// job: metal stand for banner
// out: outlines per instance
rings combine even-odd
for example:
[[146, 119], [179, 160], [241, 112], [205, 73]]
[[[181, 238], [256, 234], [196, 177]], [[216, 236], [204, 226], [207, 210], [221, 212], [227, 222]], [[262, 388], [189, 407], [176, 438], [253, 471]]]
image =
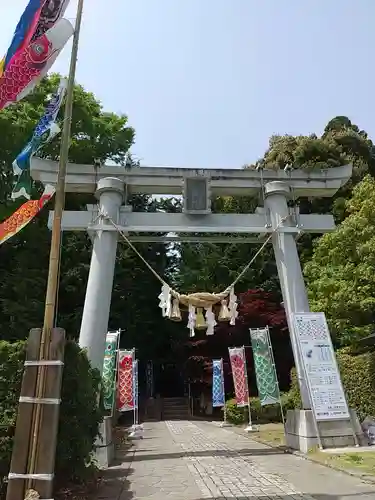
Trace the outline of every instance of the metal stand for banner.
[[[143, 439], [142, 433], [144, 427], [138, 423], [139, 409], [139, 400], [138, 379], [138, 366], [137, 361], [135, 357], [135, 348], [133, 348], [133, 406], [133, 423], [129, 437], [131, 439]], [[135, 371], [134, 366], [135, 364], [137, 368]]]
[[257, 430], [252, 426], [251, 409], [250, 396], [248, 379], [246, 355], [245, 346], [243, 346], [244, 360], [244, 368], [246, 381], [248, 392], [248, 418], [249, 420], [248, 425], [245, 429], [246, 432], [252, 432]]
[[113, 386], [114, 393], [113, 402], [111, 412], [111, 417], [113, 418], [115, 414], [115, 410], [117, 406], [117, 397], [118, 377], [118, 371], [119, 357], [120, 337], [121, 333], [121, 329], [119, 329], [118, 332], [117, 346], [116, 353], [116, 359], [115, 366], [114, 371], [115, 369], [114, 382], [114, 388]]
[[231, 426], [231, 425], [227, 420], [227, 411], [225, 397], [225, 388], [224, 375], [223, 362], [223, 358], [221, 358], [222, 378], [222, 388], [224, 400], [223, 413], [223, 421], [220, 425], [222, 428]]

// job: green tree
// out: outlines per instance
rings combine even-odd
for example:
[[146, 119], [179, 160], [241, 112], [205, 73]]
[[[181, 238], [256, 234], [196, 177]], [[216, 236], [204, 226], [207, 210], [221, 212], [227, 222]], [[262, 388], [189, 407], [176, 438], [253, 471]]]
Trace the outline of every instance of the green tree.
[[[361, 130], [345, 116], [337, 116], [328, 122], [320, 138], [315, 133], [308, 136], [275, 135], [270, 138], [269, 147], [262, 158], [252, 165], [245, 165], [245, 168], [254, 168], [259, 165], [266, 169], [283, 169], [288, 165], [309, 171], [341, 166], [349, 163], [353, 163], [353, 176], [349, 183], [342, 187], [333, 198], [290, 200], [299, 205], [301, 213], [334, 213], [337, 223], [346, 217], [345, 201], [351, 196], [352, 189], [368, 173], [375, 174], [375, 154], [374, 145], [365, 132]], [[181, 263], [179, 285], [184, 291], [211, 290], [218, 291], [226, 287], [253, 256], [259, 246], [246, 244], [236, 244], [233, 237], [231, 244], [181, 245]], [[250, 288], [257, 288], [279, 293], [279, 284], [271, 244], [259, 256], [238, 286], [238, 291], [244, 291]], [[262, 195], [258, 198], [238, 198], [228, 197], [218, 198], [213, 204], [213, 211], [225, 213], [252, 213], [257, 205], [263, 205]], [[312, 243], [317, 236], [303, 234], [298, 243], [301, 260], [305, 262], [311, 257]]]
[[306, 264], [304, 269], [308, 284], [310, 299], [313, 310], [325, 312], [329, 320], [332, 334], [339, 345], [349, 345], [358, 339], [373, 332], [375, 316], [375, 180], [369, 174], [353, 189], [353, 197], [346, 202], [346, 210], [349, 215], [336, 230], [321, 237], [316, 243], [311, 261]]
[[[134, 131], [127, 123], [127, 116], [104, 111], [102, 105], [91, 92], [87, 92], [82, 86], [76, 85], [74, 91], [74, 100], [71, 143], [69, 158], [73, 162], [81, 164], [92, 164], [95, 159], [100, 160], [103, 164], [107, 159], [125, 166], [128, 151], [134, 140]], [[35, 126], [43, 114], [50, 95], [57, 89], [60, 76], [56, 74], [44, 79], [34, 92], [25, 99], [0, 112], [0, 170], [2, 174], [0, 178], [0, 198], [2, 203], [9, 199], [13, 181], [12, 170], [12, 163], [16, 156], [20, 152], [32, 135]], [[55, 160], [59, 158], [60, 141], [56, 140], [44, 148], [41, 156]], [[60, 110], [60, 120], [64, 111]], [[12, 208], [14, 203], [10, 201]]]
[[[2, 339], [25, 339], [30, 327], [42, 325], [50, 244], [50, 233], [47, 227], [48, 208], [16, 236], [0, 247], [0, 330]], [[163, 319], [157, 303], [161, 285], [129, 247], [119, 238], [110, 316], [110, 329], [123, 328], [122, 347], [138, 347], [138, 355], [144, 359], [162, 356], [172, 356], [170, 345], [178, 336], [179, 330], [170, 322]], [[77, 163], [93, 163], [95, 158], [103, 162], [109, 160], [130, 168], [136, 165], [129, 155], [128, 150], [134, 138], [134, 130], [127, 126], [127, 117], [104, 112], [96, 98], [80, 86], [76, 86], [72, 130], [72, 146], [70, 150], [70, 160]], [[61, 269], [57, 314], [58, 325], [66, 329], [68, 337], [78, 338], [91, 256], [92, 243], [86, 233], [62, 233]], [[0, 162], [3, 182], [1, 203], [3, 219], [13, 212], [18, 205], [9, 200], [12, 183], [11, 162], [30, 136], [44, 109], [48, 94], [56, 87], [58, 79], [56, 75], [47, 80], [26, 100], [0, 114], [0, 123], [5, 127], [2, 139], [6, 144], [6, 132], [13, 138], [14, 129], [13, 124], [18, 119], [18, 125], [23, 132], [6, 154], [0, 151]], [[137, 249], [163, 278], [176, 271], [175, 253], [168, 252], [168, 246], [161, 244], [137, 244]], [[176, 200], [156, 200], [149, 196], [136, 195], [127, 200], [135, 211], [177, 211]], [[66, 200], [67, 209], [84, 210], [87, 203], [97, 203], [93, 196], [69, 193]], [[59, 143], [57, 139], [42, 152], [45, 157], [58, 160]], [[34, 193], [36, 198], [42, 187], [36, 184]]]
[[[21, 232], [0, 247], [0, 324], [2, 338], [13, 339], [22, 339], [26, 337], [30, 327], [42, 325], [50, 243], [50, 233], [47, 227], [48, 208], [46, 209]], [[134, 139], [134, 130], [127, 125], [127, 117], [105, 112], [95, 96], [78, 85], [75, 88], [72, 127], [72, 145], [70, 151], [70, 160], [79, 163], [92, 163], [96, 158], [103, 162], [109, 160], [125, 165], [129, 149]], [[39, 87], [26, 99], [0, 113], [0, 194], [1, 218], [8, 216], [25, 200], [15, 203], [10, 200], [13, 179], [11, 163], [30, 137], [36, 124], [43, 113], [49, 95], [57, 88], [59, 76], [54, 75], [43, 81]], [[67, 329], [68, 334], [76, 336], [79, 330], [79, 325], [83, 304], [91, 250], [91, 242], [85, 233], [64, 233], [62, 244], [62, 267], [59, 298], [59, 324]], [[93, 196], [71, 194], [67, 194], [66, 205], [68, 209], [84, 209], [86, 203], [95, 202]], [[43, 150], [43, 156], [56, 160], [59, 153], [59, 140], [55, 140]], [[36, 183], [34, 194], [36, 198], [42, 187]]]
[[[306, 213], [322, 213], [333, 212], [338, 222], [345, 218], [345, 200], [351, 196], [352, 189], [368, 173], [375, 175], [375, 148], [367, 133], [354, 124], [346, 116], [337, 116], [328, 122], [321, 137], [314, 134], [307, 136], [275, 135], [270, 138], [269, 147], [263, 158], [257, 161], [256, 165], [260, 165], [267, 169], [283, 169], [288, 165], [301, 169], [310, 171], [336, 167], [351, 163], [353, 167], [353, 174], [351, 180], [337, 192], [333, 198], [309, 200], [303, 199], [299, 201], [301, 212]], [[254, 165], [249, 165], [251, 169]]]

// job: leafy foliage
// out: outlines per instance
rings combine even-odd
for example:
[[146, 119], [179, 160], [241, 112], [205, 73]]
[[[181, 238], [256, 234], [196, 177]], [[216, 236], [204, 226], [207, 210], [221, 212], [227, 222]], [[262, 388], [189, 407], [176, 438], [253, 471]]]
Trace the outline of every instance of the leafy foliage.
[[[3, 338], [15, 340], [26, 338], [30, 327], [42, 325], [49, 254], [50, 235], [47, 225], [48, 211], [45, 210], [21, 232], [0, 247], [0, 315]], [[76, 85], [74, 93], [74, 101], [72, 125], [72, 145], [70, 149], [70, 160], [79, 163], [93, 163], [94, 159], [102, 161], [110, 160], [124, 165], [134, 137], [134, 130], [127, 125], [127, 117], [104, 112], [100, 103], [93, 94]], [[0, 215], [2, 219], [10, 215], [24, 200], [15, 203], [9, 199], [13, 180], [12, 162], [32, 135], [35, 126], [42, 115], [49, 96], [57, 88], [59, 76], [55, 75], [43, 80], [36, 90], [25, 99], [0, 113]], [[62, 275], [60, 291], [59, 323], [71, 334], [77, 335], [84, 297], [90, 256], [91, 243], [84, 233], [68, 233], [63, 235], [62, 250]], [[66, 204], [68, 209], [83, 209], [87, 203], [94, 202], [94, 198], [86, 195], [68, 194]], [[55, 140], [43, 150], [43, 156], [57, 160], [59, 153], [59, 140]], [[36, 182], [33, 196], [37, 197], [41, 187]]]
[[61, 481], [84, 478], [87, 465], [90, 461], [91, 453], [98, 435], [99, 425], [104, 415], [104, 409], [98, 405], [98, 395], [100, 391], [101, 379], [99, 372], [91, 367], [86, 355], [75, 342], [71, 341], [66, 343], [61, 398], [62, 399], [56, 460], [56, 472]]
[[284, 169], [287, 165], [306, 170], [318, 170], [336, 167], [352, 163], [356, 172], [374, 172], [375, 163], [374, 146], [366, 133], [354, 124], [345, 116], [337, 116], [328, 122], [321, 137], [311, 134], [307, 136], [275, 135], [270, 138], [269, 147], [262, 158], [256, 163], [268, 169]]
[[[30, 327], [42, 325], [49, 256], [50, 233], [47, 227], [48, 209], [46, 209], [19, 234], [0, 247], [0, 319], [2, 338], [9, 340], [26, 339]], [[138, 354], [146, 359], [158, 356], [163, 351], [169, 353], [170, 342], [174, 335], [173, 326], [162, 319], [158, 305], [157, 296], [160, 292], [160, 285], [140, 260], [124, 242], [120, 241], [117, 256], [109, 327], [115, 329], [120, 327], [127, 331], [123, 339], [124, 346], [139, 348]], [[70, 160], [80, 164], [91, 163], [96, 159], [104, 163], [106, 159], [128, 167], [135, 165], [128, 152], [134, 138], [134, 130], [128, 126], [126, 116], [105, 112], [95, 96], [78, 85], [75, 89]], [[44, 110], [48, 94], [56, 88], [58, 76], [54, 75], [46, 80], [26, 99], [0, 113], [0, 130], [3, 134], [0, 144], [0, 217], [5, 218], [19, 206], [9, 200], [12, 182], [12, 162], [32, 133], [34, 127]], [[64, 327], [69, 337], [78, 338], [91, 255], [92, 244], [85, 232], [62, 234], [62, 258], [57, 317], [59, 326]], [[138, 244], [137, 249], [163, 277], [173, 270], [175, 257], [168, 252], [168, 247], [160, 244]], [[139, 195], [128, 200], [136, 211], [176, 210], [174, 200], [155, 200], [151, 197]], [[93, 196], [68, 193], [66, 203], [67, 210], [84, 210], [87, 203], [97, 203]], [[56, 160], [59, 154], [59, 141], [55, 140], [43, 152], [44, 156]], [[34, 195], [38, 195], [40, 187], [36, 183]], [[163, 333], [155, 336], [155, 330]], [[142, 338], [138, 335], [141, 327]]]
[[[98, 432], [104, 413], [97, 403], [100, 381], [99, 373], [91, 368], [84, 352], [73, 342], [67, 342], [65, 352], [65, 362], [62, 385], [62, 400], [60, 408], [60, 419], [56, 460], [56, 479], [57, 485], [77, 478], [84, 478]], [[9, 470], [11, 454], [25, 355], [25, 342], [9, 343], [1, 340], [0, 345], [0, 491], [4, 486], [3, 481]]]
[[349, 348], [338, 350], [337, 357], [343, 384], [347, 395], [349, 407], [355, 409], [360, 420], [361, 421], [368, 416], [375, 416], [375, 352], [369, 352], [362, 354], [354, 354]]
[[375, 181], [371, 176], [366, 176], [364, 180], [354, 188], [353, 197], [347, 201], [346, 208], [350, 215], [345, 220], [333, 233], [329, 233], [320, 238], [314, 247], [314, 251], [311, 261], [306, 264], [305, 273], [308, 283], [311, 304], [314, 310], [325, 312], [330, 321], [331, 331], [337, 343], [341, 345], [351, 344], [358, 338], [368, 335], [373, 331], [375, 303]]
[[[260, 424], [278, 422], [282, 422], [283, 419], [280, 404], [261, 406], [259, 398], [250, 398], [251, 416], [253, 423]], [[248, 422], [248, 407], [237, 407], [235, 399], [226, 400], [226, 405], [227, 421], [235, 425], [240, 425]], [[284, 415], [288, 409], [294, 409], [293, 402], [288, 392], [281, 395], [281, 403]]]
[[[108, 159], [125, 166], [128, 151], [134, 140], [134, 130], [127, 125], [127, 116], [105, 112], [100, 103], [92, 93], [85, 91], [82, 86], [76, 85], [74, 91], [74, 103], [72, 121], [71, 147], [69, 154], [69, 159], [79, 164], [92, 164], [96, 159], [103, 163]], [[43, 80], [36, 90], [25, 99], [0, 112], [0, 169], [2, 173], [0, 177], [0, 199], [8, 199], [12, 186], [12, 162], [30, 138], [36, 125], [43, 113], [49, 97], [57, 88], [60, 76], [55, 74]], [[59, 158], [59, 140], [55, 140], [43, 149], [43, 156], [55, 160]]]
[[283, 136], [275, 135], [270, 138], [269, 143], [269, 148], [266, 152], [263, 159], [257, 163], [265, 168], [278, 169], [283, 169], [288, 165], [292, 165], [296, 168], [310, 170], [330, 168], [340, 166], [346, 164], [346, 157], [338, 147], [333, 139], [329, 136], [322, 138], [318, 138], [316, 134], [312, 134], [309, 136], [295, 136], [287, 135]]
[[235, 425], [239, 425], [245, 423], [248, 419], [248, 412], [247, 408], [237, 407], [235, 399], [231, 399], [226, 401], [226, 411], [227, 421]]
[[8, 474], [11, 457], [12, 445], [16, 419], [16, 413], [23, 370], [24, 348], [24, 343], [22, 342], [11, 344], [0, 340], [0, 499], [5, 492], [5, 486], [4, 479]]

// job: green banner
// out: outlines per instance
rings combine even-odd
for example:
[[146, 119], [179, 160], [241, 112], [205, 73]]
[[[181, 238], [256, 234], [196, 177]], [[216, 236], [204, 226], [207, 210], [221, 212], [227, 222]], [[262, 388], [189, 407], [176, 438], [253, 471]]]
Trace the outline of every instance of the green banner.
[[114, 406], [115, 396], [116, 368], [116, 363], [118, 346], [119, 336], [118, 332], [107, 333], [103, 367], [102, 383], [104, 408], [107, 410], [112, 410]]
[[250, 334], [254, 361], [257, 385], [261, 407], [262, 406], [273, 404], [280, 402], [280, 396], [277, 376], [274, 364], [273, 357], [268, 328], [264, 328], [260, 329], [250, 329]]

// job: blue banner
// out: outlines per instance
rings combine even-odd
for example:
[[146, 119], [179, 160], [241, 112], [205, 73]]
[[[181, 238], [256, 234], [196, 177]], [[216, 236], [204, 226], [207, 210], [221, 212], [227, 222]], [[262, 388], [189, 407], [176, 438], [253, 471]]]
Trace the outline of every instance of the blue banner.
[[213, 371], [212, 394], [212, 407], [221, 407], [225, 406], [224, 382], [223, 365], [223, 359], [213, 360]]
[[60, 133], [60, 129], [56, 122], [57, 116], [65, 96], [67, 85], [67, 81], [64, 77], [60, 82], [58, 90], [51, 98], [45, 110], [44, 114], [38, 123], [34, 131], [32, 138], [16, 158], [13, 163], [13, 169], [14, 173], [18, 178], [16, 182], [11, 195], [12, 199], [16, 199], [22, 196], [30, 200], [32, 182], [30, 174], [30, 163], [32, 156], [36, 154], [42, 147], [50, 142], [54, 137]]
[[1, 63], [1, 75], [6, 70], [13, 56], [23, 47], [29, 44], [35, 31], [35, 28], [38, 23], [43, 6], [45, 0], [29, 0], [28, 4], [25, 9], [16, 27], [12, 41], [2, 62]]

